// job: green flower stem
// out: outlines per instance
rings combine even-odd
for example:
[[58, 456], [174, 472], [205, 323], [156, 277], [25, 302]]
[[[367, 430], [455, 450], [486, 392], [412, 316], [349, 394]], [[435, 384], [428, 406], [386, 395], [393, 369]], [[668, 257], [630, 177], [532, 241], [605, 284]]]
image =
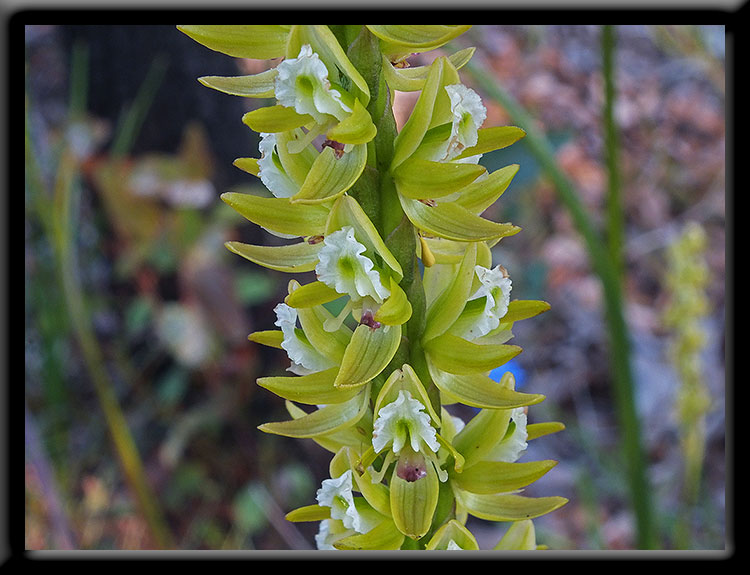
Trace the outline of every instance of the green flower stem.
[[546, 174], [552, 181], [560, 199], [569, 212], [586, 245], [592, 266], [602, 282], [605, 304], [606, 319], [609, 327], [613, 383], [618, 416], [623, 435], [623, 448], [626, 461], [631, 500], [637, 523], [637, 544], [640, 549], [654, 549], [654, 538], [650, 489], [646, 473], [640, 425], [635, 405], [633, 379], [630, 362], [630, 345], [628, 328], [624, 318], [621, 282], [617, 267], [601, 240], [574, 187], [557, 164], [549, 141], [536, 128], [534, 122], [512, 96], [499, 86], [493, 76], [470, 61], [465, 68], [476, 80], [479, 86], [491, 97], [503, 106], [515, 123], [526, 131], [525, 141]]

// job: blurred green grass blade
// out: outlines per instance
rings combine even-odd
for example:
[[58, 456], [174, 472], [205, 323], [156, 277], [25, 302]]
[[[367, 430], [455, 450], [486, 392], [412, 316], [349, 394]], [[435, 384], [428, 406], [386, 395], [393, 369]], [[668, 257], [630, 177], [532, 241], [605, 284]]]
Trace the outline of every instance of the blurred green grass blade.
[[557, 163], [551, 146], [546, 137], [537, 130], [535, 122], [512, 96], [499, 86], [495, 78], [484, 68], [470, 61], [465, 68], [476, 81], [479, 88], [506, 110], [514, 124], [526, 131], [526, 143], [546, 175], [550, 178], [561, 201], [568, 211], [578, 231], [582, 235], [593, 268], [602, 282], [610, 341], [613, 388], [623, 441], [623, 453], [626, 461], [631, 500], [638, 526], [637, 545], [643, 549], [653, 549], [655, 545], [652, 519], [651, 490], [646, 476], [645, 461], [641, 437], [641, 427], [635, 405], [632, 369], [630, 362], [630, 345], [629, 332], [624, 316], [621, 285], [618, 271], [574, 187]]
[[154, 59], [150, 68], [133, 102], [118, 122], [111, 150], [112, 158], [121, 158], [127, 155], [132, 148], [165, 74], [168, 64], [168, 58], [162, 54], [158, 54]]

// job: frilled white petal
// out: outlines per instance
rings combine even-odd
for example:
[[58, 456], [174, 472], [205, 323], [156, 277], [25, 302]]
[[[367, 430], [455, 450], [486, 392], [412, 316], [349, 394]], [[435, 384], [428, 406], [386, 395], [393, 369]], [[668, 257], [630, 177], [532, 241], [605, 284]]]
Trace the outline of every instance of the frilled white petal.
[[306, 44], [302, 46], [297, 58], [287, 59], [277, 66], [277, 75], [275, 81], [275, 95], [281, 105], [294, 108], [299, 114], [309, 114], [319, 123], [323, 122], [328, 114], [342, 120], [352, 111], [342, 100], [341, 92], [332, 88], [328, 76], [328, 70], [317, 54], [313, 52], [311, 46]]
[[481, 284], [477, 290], [468, 300], [474, 300], [484, 297], [486, 298], [484, 312], [465, 334], [466, 338], [471, 340], [485, 335], [498, 327], [501, 319], [507, 313], [512, 286], [512, 282], [501, 265], [491, 269], [476, 265], [475, 272]]
[[287, 353], [292, 363], [291, 371], [300, 375], [321, 371], [332, 367], [336, 364], [318, 352], [310, 344], [299, 337], [295, 330], [297, 321], [297, 311], [293, 308], [284, 303], [280, 303], [274, 308], [277, 318], [275, 325], [282, 329], [283, 339], [281, 346]]
[[258, 161], [258, 166], [259, 170], [258, 175], [263, 183], [275, 197], [282, 198], [287, 198], [296, 194], [300, 189], [294, 182], [284, 171], [278, 160], [278, 156], [274, 157], [277, 143], [276, 135], [271, 133], [260, 133], [261, 139], [259, 143], [259, 149], [261, 156]]
[[409, 441], [414, 452], [422, 452], [422, 442], [433, 452], [437, 452], [439, 448], [435, 428], [431, 425], [429, 415], [423, 411], [425, 407], [419, 400], [412, 398], [410, 392], [401, 389], [396, 400], [380, 409], [374, 425], [372, 438], [374, 450], [379, 453], [390, 444], [393, 453], [398, 454], [403, 446]]
[[359, 533], [366, 533], [366, 522], [360, 515], [355, 505], [352, 490], [352, 470], [347, 470], [342, 475], [337, 478], [323, 480], [321, 488], [317, 492], [316, 498], [319, 505], [331, 508], [331, 517], [342, 521], [345, 527], [353, 529]]
[[476, 145], [478, 140], [478, 130], [486, 119], [486, 108], [482, 103], [479, 95], [473, 90], [461, 84], [455, 84], [444, 87], [450, 97], [452, 117], [451, 136], [447, 152], [449, 159], [457, 155], [464, 149]]
[[315, 270], [319, 280], [342, 294], [348, 294], [354, 301], [368, 296], [373, 298], [376, 302], [381, 303], [390, 295], [390, 291], [381, 282], [380, 275], [369, 258], [363, 254], [366, 250], [365, 246], [357, 241], [354, 235], [354, 229], [347, 226], [328, 235], [324, 238], [324, 244], [318, 255], [319, 261]]
[[488, 457], [488, 460], [508, 462], [512, 463], [518, 460], [527, 447], [527, 440], [528, 436], [527, 429], [527, 417], [524, 408], [516, 408], [512, 410], [511, 419], [514, 425], [514, 429], [508, 436], [504, 437], [492, 451]]
[[332, 540], [335, 538], [330, 531], [330, 520], [326, 519], [321, 521], [319, 526], [319, 530], [315, 537], [316, 546], [318, 550], [337, 550], [332, 544]]

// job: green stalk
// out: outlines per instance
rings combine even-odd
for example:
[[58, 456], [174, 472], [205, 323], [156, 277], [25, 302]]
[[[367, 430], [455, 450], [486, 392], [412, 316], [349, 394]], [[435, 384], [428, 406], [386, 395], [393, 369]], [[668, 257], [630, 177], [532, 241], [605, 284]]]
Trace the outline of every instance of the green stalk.
[[635, 512], [637, 527], [637, 547], [644, 549], [654, 549], [654, 539], [650, 489], [646, 475], [645, 459], [642, 445], [640, 424], [635, 406], [632, 370], [630, 362], [630, 345], [628, 328], [624, 316], [620, 274], [595, 229], [593, 223], [570, 181], [558, 166], [550, 143], [536, 128], [533, 120], [509, 93], [500, 87], [493, 76], [470, 61], [465, 68], [476, 80], [480, 88], [505, 108], [515, 123], [526, 131], [525, 142], [554, 186], [561, 201], [568, 211], [587, 248], [592, 267], [602, 283], [604, 296], [605, 313], [610, 339], [610, 352], [614, 394], [620, 427], [623, 435], [622, 439], [632, 506]]
[[616, 40], [613, 26], [603, 26], [602, 35], [603, 70], [605, 97], [603, 114], [605, 133], [606, 158], [608, 173], [607, 218], [608, 241], [610, 257], [622, 279], [624, 271], [623, 253], [624, 239], [624, 220], [622, 208], [620, 179], [618, 157], [618, 138], [616, 124], [614, 119], [615, 89], [615, 56]]

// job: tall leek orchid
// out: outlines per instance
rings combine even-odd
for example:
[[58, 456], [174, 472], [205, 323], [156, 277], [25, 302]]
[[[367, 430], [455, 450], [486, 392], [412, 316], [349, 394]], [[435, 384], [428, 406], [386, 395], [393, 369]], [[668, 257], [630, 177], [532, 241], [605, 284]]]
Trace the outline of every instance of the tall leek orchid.
[[[538, 549], [532, 519], [560, 508], [565, 498], [527, 496], [523, 490], [554, 467], [555, 461], [523, 461], [529, 441], [564, 428], [559, 422], [527, 422], [528, 407], [545, 400], [542, 394], [517, 392], [511, 371], [496, 381], [488, 375], [522, 351], [511, 341], [514, 324], [550, 309], [544, 301], [511, 300], [512, 281], [504, 267], [493, 262], [493, 247], [521, 228], [485, 218], [483, 214], [508, 188], [519, 166], [511, 165], [491, 172], [480, 162], [484, 154], [511, 145], [525, 134], [513, 126], [486, 127], [487, 112], [479, 94], [463, 83], [458, 72], [474, 54], [473, 47], [435, 58], [427, 65], [409, 67], [409, 56], [443, 47], [470, 27], [461, 25], [232, 26], [180, 26], [180, 30], [205, 46], [234, 57], [271, 61], [264, 72], [245, 76], [199, 78], [204, 85], [223, 92], [267, 102], [244, 115], [242, 121], [259, 135], [259, 157], [239, 157], [234, 165], [258, 178], [271, 195], [227, 192], [221, 198], [249, 221], [290, 242], [272, 246], [227, 242], [229, 250], [268, 269], [291, 274], [308, 273], [311, 281], [290, 280], [284, 301], [275, 305], [275, 326], [251, 333], [250, 341], [285, 351], [292, 375], [261, 377], [256, 383], [283, 399], [289, 418], [265, 423], [258, 428], [267, 433], [312, 440], [331, 455], [328, 479], [323, 480], [315, 503], [288, 512], [287, 520], [319, 522], [315, 543], [321, 550], [388, 549], [478, 550], [478, 542], [467, 526], [468, 516], [507, 523], [508, 529], [493, 549]], [[395, 92], [419, 92], [415, 107], [399, 131], [391, 107]], [[458, 403], [475, 409], [473, 417], [465, 422], [452, 407]]]

